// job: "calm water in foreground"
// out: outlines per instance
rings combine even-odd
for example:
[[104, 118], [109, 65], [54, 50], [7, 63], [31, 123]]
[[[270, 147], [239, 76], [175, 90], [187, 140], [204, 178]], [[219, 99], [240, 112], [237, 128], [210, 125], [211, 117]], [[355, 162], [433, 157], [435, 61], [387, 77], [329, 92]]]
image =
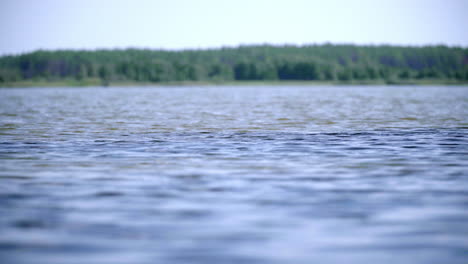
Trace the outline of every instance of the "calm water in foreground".
[[265, 263], [466, 263], [468, 254], [468, 87], [276, 87], [60, 88], [26, 89], [0, 89], [0, 259], [5, 263]]

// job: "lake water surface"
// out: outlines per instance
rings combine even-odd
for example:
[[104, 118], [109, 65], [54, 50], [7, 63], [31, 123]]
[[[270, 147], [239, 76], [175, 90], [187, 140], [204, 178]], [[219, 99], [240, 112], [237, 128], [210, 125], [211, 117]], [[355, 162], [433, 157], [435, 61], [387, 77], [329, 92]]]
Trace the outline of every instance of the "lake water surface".
[[172, 87], [0, 89], [0, 259], [4, 263], [264, 263], [467, 263], [468, 253], [468, 87], [293, 87], [274, 86], [270, 87]]

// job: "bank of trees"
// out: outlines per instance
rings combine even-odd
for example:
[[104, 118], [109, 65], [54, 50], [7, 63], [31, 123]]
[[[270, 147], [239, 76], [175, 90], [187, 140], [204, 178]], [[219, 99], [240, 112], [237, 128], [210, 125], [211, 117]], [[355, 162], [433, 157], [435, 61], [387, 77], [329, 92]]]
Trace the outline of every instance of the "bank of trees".
[[52, 81], [73, 79], [78, 81], [90, 79], [99, 80], [105, 83], [130, 81], [135, 82], [210, 81], [255, 80], [311, 80], [348, 82], [353, 81], [381, 80], [385, 82], [425, 79], [444, 79], [464, 82], [468, 81], [468, 48], [438, 46], [416, 47], [381, 46], [327, 45], [295, 46], [278, 46], [263, 45], [203, 50], [170, 51], [139, 49], [83, 51], [62, 50], [58, 51], [40, 51], [14, 56], [5, 56], [0, 58], [0, 84], [28, 80]]

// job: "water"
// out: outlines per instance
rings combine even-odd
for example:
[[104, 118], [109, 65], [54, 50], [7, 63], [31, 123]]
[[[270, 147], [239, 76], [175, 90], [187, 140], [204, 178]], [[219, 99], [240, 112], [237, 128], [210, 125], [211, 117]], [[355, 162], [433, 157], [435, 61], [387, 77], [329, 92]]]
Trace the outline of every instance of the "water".
[[351, 263], [466, 263], [468, 256], [468, 87], [270, 87], [196, 87], [0, 89], [0, 258], [7, 263]]

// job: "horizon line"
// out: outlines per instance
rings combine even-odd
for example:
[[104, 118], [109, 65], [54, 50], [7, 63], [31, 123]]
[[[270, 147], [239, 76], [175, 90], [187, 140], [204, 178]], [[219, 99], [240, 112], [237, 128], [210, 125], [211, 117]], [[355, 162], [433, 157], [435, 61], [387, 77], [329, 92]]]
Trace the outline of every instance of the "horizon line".
[[162, 51], [163, 52], [176, 52], [199, 51], [221, 50], [226, 49], [237, 49], [247, 47], [274, 47], [278, 48], [285, 47], [294, 47], [301, 48], [315, 46], [343, 46], [366, 47], [389, 47], [414, 48], [437, 47], [458, 48], [467, 49], [468, 45], [451, 44], [443, 43], [421, 44], [403, 44], [381, 43], [370, 43], [364, 44], [348, 42], [323, 42], [321, 43], [304, 43], [300, 44], [294, 43], [251, 43], [247, 44], [243, 43], [231, 45], [212, 46], [202, 47], [190, 47], [174, 48], [160, 47], [134, 46], [130, 45], [123, 47], [119, 46], [113, 47], [73, 48], [39, 48], [28, 51], [23, 51], [15, 53], [8, 53], [0, 54], [0, 57], [19, 56], [42, 51], [48, 52], [67, 51], [87, 51], [91, 52], [98, 51], [114, 51], [137, 50]]

